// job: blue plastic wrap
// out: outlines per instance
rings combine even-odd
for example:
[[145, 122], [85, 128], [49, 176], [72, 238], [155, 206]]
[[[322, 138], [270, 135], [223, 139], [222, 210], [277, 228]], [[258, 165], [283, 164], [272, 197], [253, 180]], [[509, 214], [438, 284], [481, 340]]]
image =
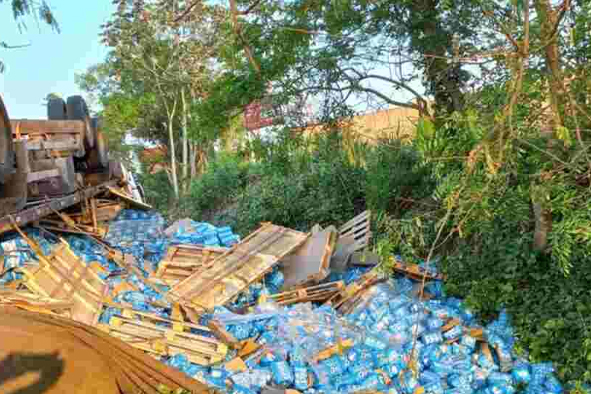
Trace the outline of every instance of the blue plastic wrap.
[[284, 361], [277, 361], [279, 362], [274, 362], [270, 364], [271, 371], [273, 376], [273, 380], [276, 384], [281, 385], [288, 385], [292, 384], [294, 380], [294, 376], [292, 371], [288, 363]]

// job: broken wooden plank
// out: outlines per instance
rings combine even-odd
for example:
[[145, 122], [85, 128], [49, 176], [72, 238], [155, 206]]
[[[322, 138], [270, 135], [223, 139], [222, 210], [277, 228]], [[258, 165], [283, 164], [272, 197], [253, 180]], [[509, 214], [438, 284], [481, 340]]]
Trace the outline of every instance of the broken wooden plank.
[[159, 264], [155, 277], [162, 280], [165, 284], [173, 285], [187, 278], [192, 274], [200, 270], [204, 270], [210, 267], [212, 262], [218, 257], [225, 253], [230, 249], [221, 247], [204, 247], [192, 245], [174, 245], [169, 247], [165, 256]]
[[316, 362], [324, 360], [329, 358], [337, 354], [342, 354], [346, 350], [354, 346], [354, 342], [352, 339], [347, 339], [343, 340], [339, 340], [337, 344], [331, 346], [321, 351], [313, 357], [313, 361]]
[[216, 339], [185, 332], [181, 332], [145, 321], [139, 321], [119, 315], [113, 315], [107, 324], [102, 323], [97, 325], [99, 329], [126, 342], [132, 346], [150, 353], [162, 356], [173, 356], [177, 354], [183, 354], [193, 363], [205, 366], [209, 366], [224, 360], [228, 350], [227, 346]]
[[225, 329], [223, 324], [213, 319], [208, 322], [208, 327], [215, 335], [219, 339], [224, 343], [232, 348], [236, 348], [240, 346], [240, 342], [231, 334]]
[[329, 268], [331, 259], [337, 238], [336, 228], [332, 227], [323, 230], [309, 237], [304, 244], [293, 253], [288, 255], [282, 259], [282, 263], [284, 279], [283, 289], [289, 289], [298, 286], [304, 286], [319, 282], [326, 278], [330, 272]]
[[351, 311], [353, 307], [366, 291], [376, 284], [387, 279], [382, 275], [380, 275], [377, 271], [373, 270], [364, 275], [356, 281], [351, 283], [328, 300], [324, 305], [330, 305], [334, 308], [345, 314]]
[[238, 244], [212, 261], [208, 269], [196, 272], [187, 278], [171, 288], [167, 296], [171, 302], [179, 302], [187, 307], [193, 307], [200, 311], [208, 311], [219, 305], [223, 305], [235, 297], [252, 283], [258, 281], [276, 265], [280, 259], [305, 242], [309, 235], [269, 223], [265, 224]]
[[118, 197], [125, 202], [131, 207], [135, 209], [138, 209], [147, 211], [152, 209], [152, 206], [136, 200], [130, 195], [118, 188], [112, 187], [108, 187], [108, 191], [112, 194]]
[[360, 250], [368, 246], [372, 235], [370, 229], [371, 211], [367, 210], [349, 221], [339, 228], [339, 237], [353, 237], [356, 241], [356, 246], [354, 251]]
[[306, 287], [295, 290], [274, 294], [275, 295], [265, 296], [266, 300], [271, 300], [278, 305], [288, 305], [296, 303], [316, 301], [317, 302], [324, 301], [330, 298], [335, 294], [343, 289], [345, 286], [343, 281], [337, 281], [324, 284]]
[[444, 280], [445, 276], [442, 274], [434, 274], [417, 264], [398, 261], [392, 258], [392, 269], [413, 279], [418, 280], [423, 280], [423, 278], [427, 280]]
[[26, 310], [38, 313], [42, 313], [59, 315], [70, 318], [73, 305], [72, 301], [67, 301], [57, 300], [52, 298], [44, 297], [26, 290], [22, 290], [0, 289], [0, 305], [17, 307]]

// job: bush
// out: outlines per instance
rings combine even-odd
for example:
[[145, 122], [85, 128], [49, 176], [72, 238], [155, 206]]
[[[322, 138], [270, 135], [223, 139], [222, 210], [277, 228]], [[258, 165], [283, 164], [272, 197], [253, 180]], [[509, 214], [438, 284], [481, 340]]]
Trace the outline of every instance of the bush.
[[248, 186], [240, 197], [234, 219], [235, 230], [244, 235], [257, 228], [260, 222], [266, 221], [304, 231], [308, 230], [316, 223], [323, 225], [342, 223], [355, 214], [365, 209], [364, 187], [366, 170], [349, 162], [342, 151], [338, 147], [339, 141], [331, 141], [322, 138], [290, 148], [273, 146], [267, 152], [266, 160], [260, 164], [257, 170], [261, 174], [261, 178]]
[[190, 193], [183, 199], [182, 204], [184, 210], [189, 216], [198, 220], [207, 220], [212, 219], [212, 215], [226, 206], [241, 193], [248, 183], [249, 164], [240, 160], [237, 156], [233, 155], [225, 154], [208, 164], [206, 171], [196, 180], [191, 184]]
[[405, 145], [397, 141], [386, 141], [373, 150], [368, 158], [368, 163], [366, 189], [366, 197], [368, 208], [377, 211], [385, 211], [395, 216], [400, 216], [402, 207], [407, 206], [404, 201], [410, 202], [423, 199], [431, 194], [434, 184], [431, 174], [431, 168], [423, 163], [417, 150], [411, 146]]

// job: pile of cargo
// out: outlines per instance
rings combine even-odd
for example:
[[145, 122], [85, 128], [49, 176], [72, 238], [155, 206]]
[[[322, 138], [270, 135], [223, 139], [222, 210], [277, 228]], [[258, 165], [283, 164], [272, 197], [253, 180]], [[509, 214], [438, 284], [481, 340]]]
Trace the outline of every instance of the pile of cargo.
[[[509, 316], [504, 312], [491, 324], [482, 327], [461, 300], [445, 296], [442, 284], [444, 278], [433, 262], [404, 262], [396, 255], [386, 261], [367, 250], [370, 239], [370, 212], [364, 212], [339, 228], [315, 226], [308, 234], [265, 222], [258, 230], [241, 240], [229, 227], [219, 227], [186, 219], [168, 225], [160, 215], [149, 210], [126, 209], [104, 216], [94, 232], [81, 231], [72, 215], [60, 214], [48, 221], [54, 225], [19, 228], [0, 239], [3, 257], [0, 267], [0, 303], [74, 320], [95, 327], [177, 369], [220, 393], [377, 393], [432, 394], [463, 393], [510, 394], [522, 389], [529, 393], [561, 393], [563, 389], [550, 363], [532, 364], [514, 351], [514, 338]], [[394, 269], [395, 275], [382, 274], [384, 264]]]

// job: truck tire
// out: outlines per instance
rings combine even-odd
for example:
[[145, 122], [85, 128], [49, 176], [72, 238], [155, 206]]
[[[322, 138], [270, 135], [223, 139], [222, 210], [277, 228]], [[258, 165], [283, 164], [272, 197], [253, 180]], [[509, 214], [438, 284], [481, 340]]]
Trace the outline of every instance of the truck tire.
[[80, 120], [86, 122], [86, 131], [84, 136], [84, 140], [85, 146], [89, 149], [94, 147], [95, 139], [94, 141], [95, 132], [92, 126], [87, 105], [83, 97], [79, 96], [70, 96], [67, 100], [67, 116], [69, 120]]
[[67, 108], [66, 104], [64, 100], [60, 98], [52, 98], [48, 100], [47, 110], [47, 114], [48, 120], [67, 120]]
[[6, 177], [15, 172], [14, 164], [15, 154], [11, 127], [9, 118], [1, 96], [0, 97], [0, 184], [5, 182]]

